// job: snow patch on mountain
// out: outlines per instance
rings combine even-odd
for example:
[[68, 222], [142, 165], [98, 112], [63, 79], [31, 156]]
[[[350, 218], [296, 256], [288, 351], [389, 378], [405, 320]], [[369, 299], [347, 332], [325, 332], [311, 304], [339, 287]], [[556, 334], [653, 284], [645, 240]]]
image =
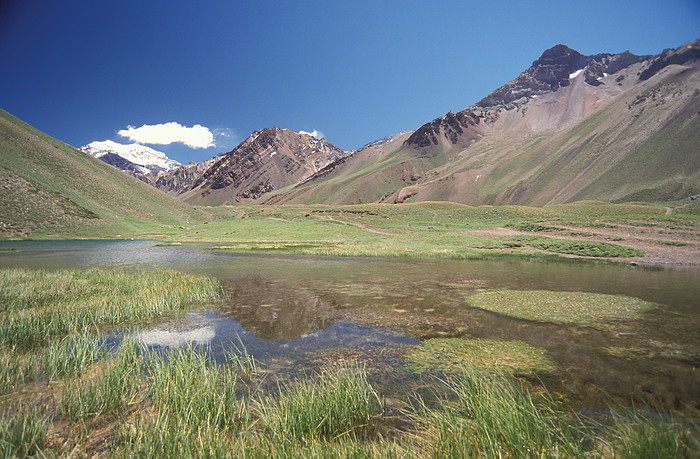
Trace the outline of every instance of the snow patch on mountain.
[[584, 71], [584, 68], [582, 68], [574, 72], [569, 75], [569, 79], [573, 79], [577, 77], [579, 75]]
[[150, 171], [167, 171], [175, 168], [181, 165], [180, 163], [167, 157], [164, 153], [143, 145], [135, 143], [131, 144], [122, 144], [109, 140], [103, 141], [94, 141], [80, 148], [80, 150], [98, 159], [109, 154], [115, 154], [132, 163], [140, 167], [143, 173], [147, 173]]

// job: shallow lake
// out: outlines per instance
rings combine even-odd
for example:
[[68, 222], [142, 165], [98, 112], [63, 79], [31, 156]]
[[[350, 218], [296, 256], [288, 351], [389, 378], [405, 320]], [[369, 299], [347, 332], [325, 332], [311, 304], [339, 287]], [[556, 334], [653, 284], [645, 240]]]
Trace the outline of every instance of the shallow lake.
[[[273, 373], [289, 376], [329, 360], [359, 361], [370, 366], [373, 377], [389, 391], [404, 387], [396, 382], [416, 379], [403, 367], [401, 352], [428, 337], [455, 337], [517, 340], [542, 348], [557, 365], [556, 371], [535, 377], [575, 405], [602, 408], [610, 402], [645, 404], [661, 408], [700, 407], [700, 268], [692, 267], [653, 269], [637, 266], [568, 262], [414, 260], [378, 258], [332, 258], [238, 254], [207, 251], [188, 246], [160, 247], [153, 241], [40, 241], [0, 242], [0, 268], [13, 267], [48, 269], [103, 267], [131, 270], [172, 269], [219, 278], [230, 296], [224, 304], [192, 311], [181, 317], [133, 332], [142, 343], [157, 347], [172, 347], [191, 343], [209, 346], [216, 355], [241, 344]], [[621, 321], [608, 329], [535, 322], [511, 318], [468, 307], [464, 299], [476, 293], [496, 289], [573, 291], [628, 295], [661, 305], [640, 319]]]

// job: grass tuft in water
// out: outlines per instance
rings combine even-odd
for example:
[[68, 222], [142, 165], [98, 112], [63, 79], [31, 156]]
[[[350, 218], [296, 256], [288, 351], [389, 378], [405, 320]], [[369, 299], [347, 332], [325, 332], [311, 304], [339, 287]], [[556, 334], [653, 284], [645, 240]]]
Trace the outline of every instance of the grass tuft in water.
[[64, 338], [61, 342], [54, 346], [50, 346], [46, 352], [46, 379], [49, 381], [66, 377], [71, 377], [80, 374], [101, 358], [104, 354], [100, 347], [100, 338], [88, 333], [85, 333]]
[[21, 388], [27, 383], [39, 381], [49, 382], [55, 380], [79, 375], [102, 357], [103, 353], [100, 347], [100, 338], [87, 333], [83, 333], [52, 342], [49, 346], [37, 349], [31, 349], [25, 352], [19, 349], [11, 348], [0, 351], [0, 394], [8, 393]]
[[153, 271], [146, 273], [132, 273], [110, 270], [63, 271], [55, 272], [9, 269], [0, 271], [0, 309], [0, 346], [29, 347], [57, 337], [93, 331], [112, 326], [143, 323], [158, 317], [174, 315], [191, 305], [217, 301], [221, 296], [221, 289], [218, 283], [209, 278], [199, 277], [171, 271]]
[[142, 384], [145, 362], [141, 355], [143, 351], [137, 343], [129, 341], [122, 344], [114, 357], [113, 361], [104, 362], [104, 368], [96, 369], [97, 375], [93, 377], [88, 376], [75, 380], [69, 381], [63, 389], [58, 408], [60, 414], [68, 420], [75, 421], [90, 417], [100, 416], [120, 412], [139, 401], [139, 390]]
[[154, 356], [150, 367], [151, 382], [149, 395], [159, 410], [168, 414], [194, 429], [204, 425], [225, 429], [235, 429], [247, 408], [238, 400], [235, 392], [237, 387], [237, 374], [229, 367], [207, 362], [206, 356], [191, 349], [186, 348], [172, 351], [166, 356]]
[[429, 445], [429, 455], [433, 457], [581, 457], [585, 451], [583, 447], [586, 437], [583, 431], [569, 426], [571, 420], [563, 413], [558, 411], [555, 404], [547, 398], [536, 402], [528, 391], [518, 387], [511, 378], [492, 374], [480, 373], [473, 369], [464, 369], [461, 374], [444, 381], [450, 395], [444, 398], [440, 407], [431, 408], [419, 398], [412, 409], [416, 424], [423, 428], [419, 433], [422, 445]]
[[276, 442], [294, 442], [303, 444], [309, 441], [335, 439], [341, 437], [357, 439], [367, 435], [373, 431], [380, 416], [383, 408], [378, 396], [367, 380], [364, 372], [357, 368], [325, 369], [317, 378], [301, 380], [291, 386], [280, 390], [279, 399], [270, 399], [260, 404], [261, 416], [271, 439]]
[[654, 458], [689, 457], [700, 457], [700, 424], [691, 421], [684, 424], [657, 413], [633, 410], [626, 413], [613, 415], [614, 426], [611, 430], [612, 437], [609, 441], [612, 449], [617, 457]]
[[15, 412], [10, 414], [6, 411], [0, 421], [0, 457], [45, 457], [43, 453], [47, 437], [50, 420], [48, 417], [37, 409], [20, 403]]
[[123, 427], [121, 435], [122, 446], [120, 450], [124, 455], [177, 457], [202, 456], [224, 457], [231, 451], [233, 438], [251, 424], [250, 389], [242, 387], [249, 375], [240, 376], [241, 370], [255, 368], [252, 358], [246, 354], [238, 358], [239, 366], [229, 365], [219, 365], [209, 360], [206, 355], [193, 348], [175, 349], [167, 354], [151, 353], [148, 358], [148, 391], [146, 397], [150, 404], [149, 413], [139, 416], [135, 422]]

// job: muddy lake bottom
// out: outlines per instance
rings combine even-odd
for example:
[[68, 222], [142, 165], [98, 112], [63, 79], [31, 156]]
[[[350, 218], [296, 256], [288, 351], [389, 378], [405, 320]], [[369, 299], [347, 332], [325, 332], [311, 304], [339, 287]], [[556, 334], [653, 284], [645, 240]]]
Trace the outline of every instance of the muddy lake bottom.
[[[427, 393], [446, 368], [428, 366], [417, 372], [409, 363], [412, 350], [434, 339], [519, 343], [541, 350], [552, 365], [549, 369], [516, 369], [513, 374], [524, 383], [534, 386], [544, 385], [555, 398], [576, 409], [600, 410], [615, 406], [647, 406], [660, 410], [700, 409], [700, 304], [700, 270], [694, 267], [654, 269], [637, 266], [573, 262], [483, 261], [453, 261], [371, 258], [334, 258], [237, 254], [205, 251], [195, 247], [156, 247], [155, 241], [53, 241], [49, 242], [2, 242], [0, 249], [0, 266], [50, 270], [93, 268], [136, 270], [169, 269], [216, 277], [228, 294], [223, 304], [193, 309], [184, 315], [124, 333], [151, 347], [165, 350], [194, 344], [221, 360], [228, 349], [244, 348], [257, 360], [271, 383], [311, 373], [322, 366], [360, 363], [378, 392], [391, 399], [414, 393]], [[468, 298], [482, 293], [501, 290], [603, 293], [637, 298], [657, 305], [639, 316], [590, 324], [563, 324], [520, 319], [471, 307]], [[465, 354], [451, 363], [469, 365], [477, 357]]]

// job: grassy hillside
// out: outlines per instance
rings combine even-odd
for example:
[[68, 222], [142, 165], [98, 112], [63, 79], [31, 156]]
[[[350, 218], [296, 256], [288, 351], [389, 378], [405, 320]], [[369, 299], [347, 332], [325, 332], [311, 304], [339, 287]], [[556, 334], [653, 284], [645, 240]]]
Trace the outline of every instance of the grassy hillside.
[[202, 212], [116, 169], [42, 133], [0, 109], [0, 209], [0, 237], [110, 237], [163, 232], [175, 227], [203, 220]]

